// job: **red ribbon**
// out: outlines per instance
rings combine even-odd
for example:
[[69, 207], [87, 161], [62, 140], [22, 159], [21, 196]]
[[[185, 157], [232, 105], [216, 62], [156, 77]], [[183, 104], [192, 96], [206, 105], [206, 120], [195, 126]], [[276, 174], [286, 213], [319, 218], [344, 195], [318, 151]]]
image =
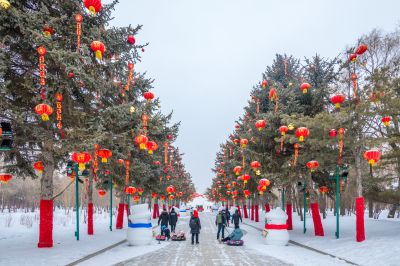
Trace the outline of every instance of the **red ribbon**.
[[265, 229], [278, 230], [287, 230], [287, 224], [266, 224], [265, 227]]

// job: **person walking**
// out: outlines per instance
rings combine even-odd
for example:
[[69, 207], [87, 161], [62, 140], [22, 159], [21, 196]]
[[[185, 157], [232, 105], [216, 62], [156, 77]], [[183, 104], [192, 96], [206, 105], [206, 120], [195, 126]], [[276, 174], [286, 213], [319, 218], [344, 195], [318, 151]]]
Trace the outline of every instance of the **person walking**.
[[175, 233], [175, 230], [178, 219], [178, 216], [176, 212], [175, 213], [175, 209], [176, 208], [172, 207], [171, 212], [169, 214], [169, 223], [171, 227], [171, 232], [174, 233]]
[[239, 210], [236, 210], [234, 214], [232, 216], [232, 222], [234, 223], [235, 229], [238, 228], [239, 228], [239, 219], [241, 223], [242, 221], [243, 223], [242, 219], [241, 214], [240, 216]]
[[217, 236], [217, 240], [219, 240], [220, 233], [222, 233], [222, 238], [224, 238], [224, 234], [226, 223], [226, 215], [222, 212], [223, 210], [222, 208], [217, 215], [216, 218], [215, 222], [216, 226], [218, 226]]
[[[169, 218], [168, 212], [167, 212], [166, 208], [163, 208], [163, 210], [160, 216], [158, 222], [158, 224], [159, 226], [161, 221], [161, 227], [159, 228], [163, 228], [163, 226], [164, 226], [168, 228]], [[161, 235], [163, 235], [163, 230], [161, 230]]]
[[227, 224], [227, 227], [229, 227], [229, 222], [231, 218], [231, 215], [229, 210], [228, 209], [227, 207], [225, 211], [225, 212]]
[[194, 244], [194, 240], [196, 237], [196, 244], [199, 244], [199, 236], [201, 228], [201, 225], [197, 210], [195, 210], [194, 209], [193, 214], [190, 219], [189, 226], [191, 230], [192, 238], [191, 236], [192, 244], [192, 245]]

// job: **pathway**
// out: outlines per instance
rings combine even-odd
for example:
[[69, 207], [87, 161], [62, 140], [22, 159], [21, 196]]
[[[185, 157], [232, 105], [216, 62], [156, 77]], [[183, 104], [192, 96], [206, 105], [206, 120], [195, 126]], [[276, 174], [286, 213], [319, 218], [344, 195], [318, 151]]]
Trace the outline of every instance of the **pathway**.
[[[214, 215], [207, 213], [202, 213], [200, 217], [202, 226], [201, 233], [199, 239], [200, 245], [191, 245], [191, 242], [188, 225], [188, 218], [182, 218], [178, 224], [177, 231], [182, 230], [186, 231], [187, 240], [183, 242], [174, 242], [160, 250], [153, 252], [116, 264], [118, 266], [126, 266], [143, 265], [150, 266], [154, 265], [161, 266], [165, 265], [172, 266], [195, 266], [199, 265], [203, 266], [222, 265], [246, 265], [250, 266], [263, 265], [272, 265], [276, 266], [283, 265], [289, 265], [275, 258], [264, 255], [245, 246], [239, 247], [234, 247], [219, 243], [216, 239], [216, 227], [214, 223]], [[232, 226], [231, 228], [227, 230], [232, 230]]]

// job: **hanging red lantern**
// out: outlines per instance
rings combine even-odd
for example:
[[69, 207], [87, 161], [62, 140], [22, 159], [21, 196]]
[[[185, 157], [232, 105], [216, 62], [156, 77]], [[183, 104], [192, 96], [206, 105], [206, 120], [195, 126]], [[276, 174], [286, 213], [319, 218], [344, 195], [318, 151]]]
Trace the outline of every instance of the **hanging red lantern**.
[[104, 197], [106, 194], [106, 190], [102, 189], [98, 189], [97, 192], [100, 197]]
[[140, 200], [140, 196], [136, 195], [133, 197], [133, 201], [135, 202], [139, 202]]
[[166, 190], [167, 193], [170, 194], [174, 192], [175, 192], [175, 187], [171, 185], [167, 187]]
[[125, 90], [128, 91], [133, 78], [134, 63], [130, 62], [128, 64], [128, 69], [129, 71], [126, 85], [125, 86]]
[[364, 153], [364, 157], [372, 167], [373, 166], [380, 160], [381, 152], [377, 149], [372, 149], [368, 150]]
[[265, 191], [268, 186], [270, 185], [270, 181], [268, 179], [262, 178], [264, 179], [260, 179], [259, 182], [259, 186], [261, 186], [261, 188]]
[[311, 172], [314, 172], [319, 166], [319, 165], [318, 161], [313, 160], [308, 162], [307, 161], [306, 166], [309, 170], [310, 169]]
[[264, 188], [260, 185], [258, 185], [257, 187], [257, 191], [258, 190], [260, 195], [262, 195], [266, 189], [262, 189]]
[[267, 80], [263, 80], [261, 83], [261, 87], [264, 88], [266, 88], [268, 85], [268, 81]]
[[0, 173], [0, 182], [6, 184], [13, 178], [12, 174], [6, 173]]
[[76, 27], [77, 43], [77, 49], [78, 55], [80, 52], [80, 48], [81, 40], [80, 42], [81, 36], [81, 25], [83, 20], [83, 16], [79, 13], [75, 15]]
[[248, 140], [245, 138], [241, 139], [240, 140], [240, 144], [241, 148], [246, 148], [247, 144], [248, 144]]
[[340, 108], [341, 104], [345, 101], [345, 95], [341, 94], [337, 94], [337, 95], [332, 96], [330, 100], [331, 100], [332, 104], [334, 104], [336, 108]]
[[252, 161], [250, 165], [253, 170], [256, 171], [261, 167], [261, 163], [257, 161]]
[[79, 170], [81, 170], [81, 171], [85, 169], [85, 164], [89, 162], [91, 159], [91, 155], [89, 153], [85, 152], [74, 152], [71, 157], [71, 159], [75, 162], [79, 164]]
[[329, 130], [329, 135], [331, 138], [335, 138], [337, 136], [337, 132], [336, 129], [333, 129]]
[[312, 86], [308, 83], [302, 83], [300, 86], [300, 89], [305, 95], [311, 87]]
[[164, 195], [161, 195], [160, 198], [160, 200], [164, 201], [166, 198]]
[[138, 135], [135, 139], [135, 141], [139, 146], [140, 149], [143, 150], [146, 148], [146, 143], [148, 142], [148, 138], [144, 135]]
[[289, 130], [287, 126], [283, 125], [284, 126], [280, 126], [279, 129], [279, 130], [281, 134], [281, 136], [285, 136], [287, 131]]
[[351, 55], [350, 53], [349, 60], [349, 61], [354, 63], [355, 61], [356, 63], [357, 58], [357, 54], [353, 53]]
[[227, 190], [226, 193], [229, 197], [230, 193], [231, 195], [231, 191]]
[[152, 141], [148, 141], [146, 144], [147, 149], [149, 154], [153, 154], [154, 151], [157, 150], [158, 146], [156, 142]]
[[232, 181], [232, 187], [235, 187], [237, 183], [235, 182], [237, 181]]
[[232, 185], [231, 187], [231, 184], [227, 184], [226, 187], [227, 189], [231, 189]]
[[53, 108], [50, 106], [46, 104], [37, 104], [39, 105], [35, 106], [35, 112], [39, 115], [41, 115], [41, 119], [44, 121], [48, 121], [49, 119], [49, 114], [50, 116], [53, 112]]
[[102, 9], [102, 5], [101, 0], [84, 0], [84, 5], [89, 11], [92, 16], [94, 16]]
[[157, 193], [153, 192], [152, 191], [151, 195], [153, 199], [156, 199], [158, 195]]
[[175, 196], [174, 195], [170, 195], [168, 196], [169, 200], [174, 200]]
[[137, 190], [138, 194], [141, 196], [143, 194], [144, 190], [142, 188], [138, 187]]
[[104, 44], [100, 41], [93, 41], [91, 44], [91, 50], [96, 53], [95, 54], [96, 58], [100, 60], [101, 58], [102, 60], [103, 53], [104, 53], [106, 49]]
[[247, 198], [251, 195], [251, 192], [248, 190], [243, 190], [243, 193], [246, 199]]
[[238, 139], [234, 139], [234, 143], [237, 144], [241, 143], [240, 142], [240, 140]]
[[246, 174], [245, 173], [242, 177], [244, 184], [248, 183], [248, 182], [250, 179], [251, 178], [250, 175]]
[[268, 97], [270, 101], [275, 101], [277, 98], [277, 92], [275, 88], [271, 88], [269, 92], [269, 96]]
[[301, 127], [297, 128], [295, 133], [298, 138], [300, 142], [303, 142], [309, 135], [310, 134], [308, 128], [304, 127]]
[[241, 166], [238, 166], [234, 167], [233, 172], [234, 170], [234, 173], [238, 176], [243, 169]]
[[126, 194], [131, 195], [135, 193], [136, 193], [137, 189], [135, 187], [131, 186], [130, 186], [126, 188], [125, 191]]
[[391, 119], [391, 117], [387, 116], [384, 117], [383, 116], [381, 120], [384, 125], [385, 127], [386, 125], [386, 127], [390, 125]]
[[264, 127], [265, 129], [266, 123], [266, 121], [264, 120], [257, 120], [255, 124], [258, 130], [261, 131]]
[[329, 190], [327, 186], [321, 186], [319, 189], [319, 190], [323, 195], [326, 194]]
[[132, 35], [128, 35], [127, 40], [128, 43], [132, 45], [134, 45], [136, 41], [134, 36]]
[[107, 163], [109, 157], [110, 158], [112, 155], [112, 151], [111, 151], [107, 149], [100, 149], [96, 151], [97, 156], [101, 158], [102, 163]]
[[145, 99], [149, 102], [154, 99], [155, 96], [154, 93], [148, 91], [147, 93], [146, 91], [143, 95]]
[[44, 165], [42, 161], [38, 161], [37, 163], [36, 161], [33, 165], [34, 169], [38, 171], [40, 173], [42, 173], [44, 170]]
[[51, 37], [54, 33], [55, 32], [53, 28], [46, 24], [43, 27], [43, 33], [45, 37]]
[[368, 50], [368, 46], [364, 44], [360, 44], [356, 51], [357, 56], [358, 55], [361, 55], [367, 51]]

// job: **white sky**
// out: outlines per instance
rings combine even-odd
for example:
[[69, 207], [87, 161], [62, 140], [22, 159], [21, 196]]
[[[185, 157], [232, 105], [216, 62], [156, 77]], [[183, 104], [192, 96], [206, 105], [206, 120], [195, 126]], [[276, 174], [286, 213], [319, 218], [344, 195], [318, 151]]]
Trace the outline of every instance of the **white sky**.
[[[184, 161], [188, 170], [192, 175], [198, 191], [203, 192], [210, 183], [212, 177], [211, 168], [220, 143], [224, 141], [233, 129], [235, 119], [241, 115], [249, 97], [249, 93], [253, 85], [259, 81], [266, 66], [271, 64], [276, 53], [288, 53], [300, 58], [318, 53], [325, 57], [333, 57], [339, 54], [345, 46], [353, 44], [359, 36], [375, 28], [392, 31], [399, 23], [400, 0], [197, 0], [121, 0], [116, 9], [113, 25], [121, 26], [142, 24], [144, 29], [136, 36], [137, 44], [151, 42], [143, 55], [143, 62], [137, 65], [136, 69], [142, 72], [147, 70], [148, 76], [155, 79], [154, 92], [160, 98], [164, 114], [174, 109], [174, 121], [182, 121], [180, 133], [177, 143], [184, 155]], [[103, 0], [104, 4], [111, 0]]]

